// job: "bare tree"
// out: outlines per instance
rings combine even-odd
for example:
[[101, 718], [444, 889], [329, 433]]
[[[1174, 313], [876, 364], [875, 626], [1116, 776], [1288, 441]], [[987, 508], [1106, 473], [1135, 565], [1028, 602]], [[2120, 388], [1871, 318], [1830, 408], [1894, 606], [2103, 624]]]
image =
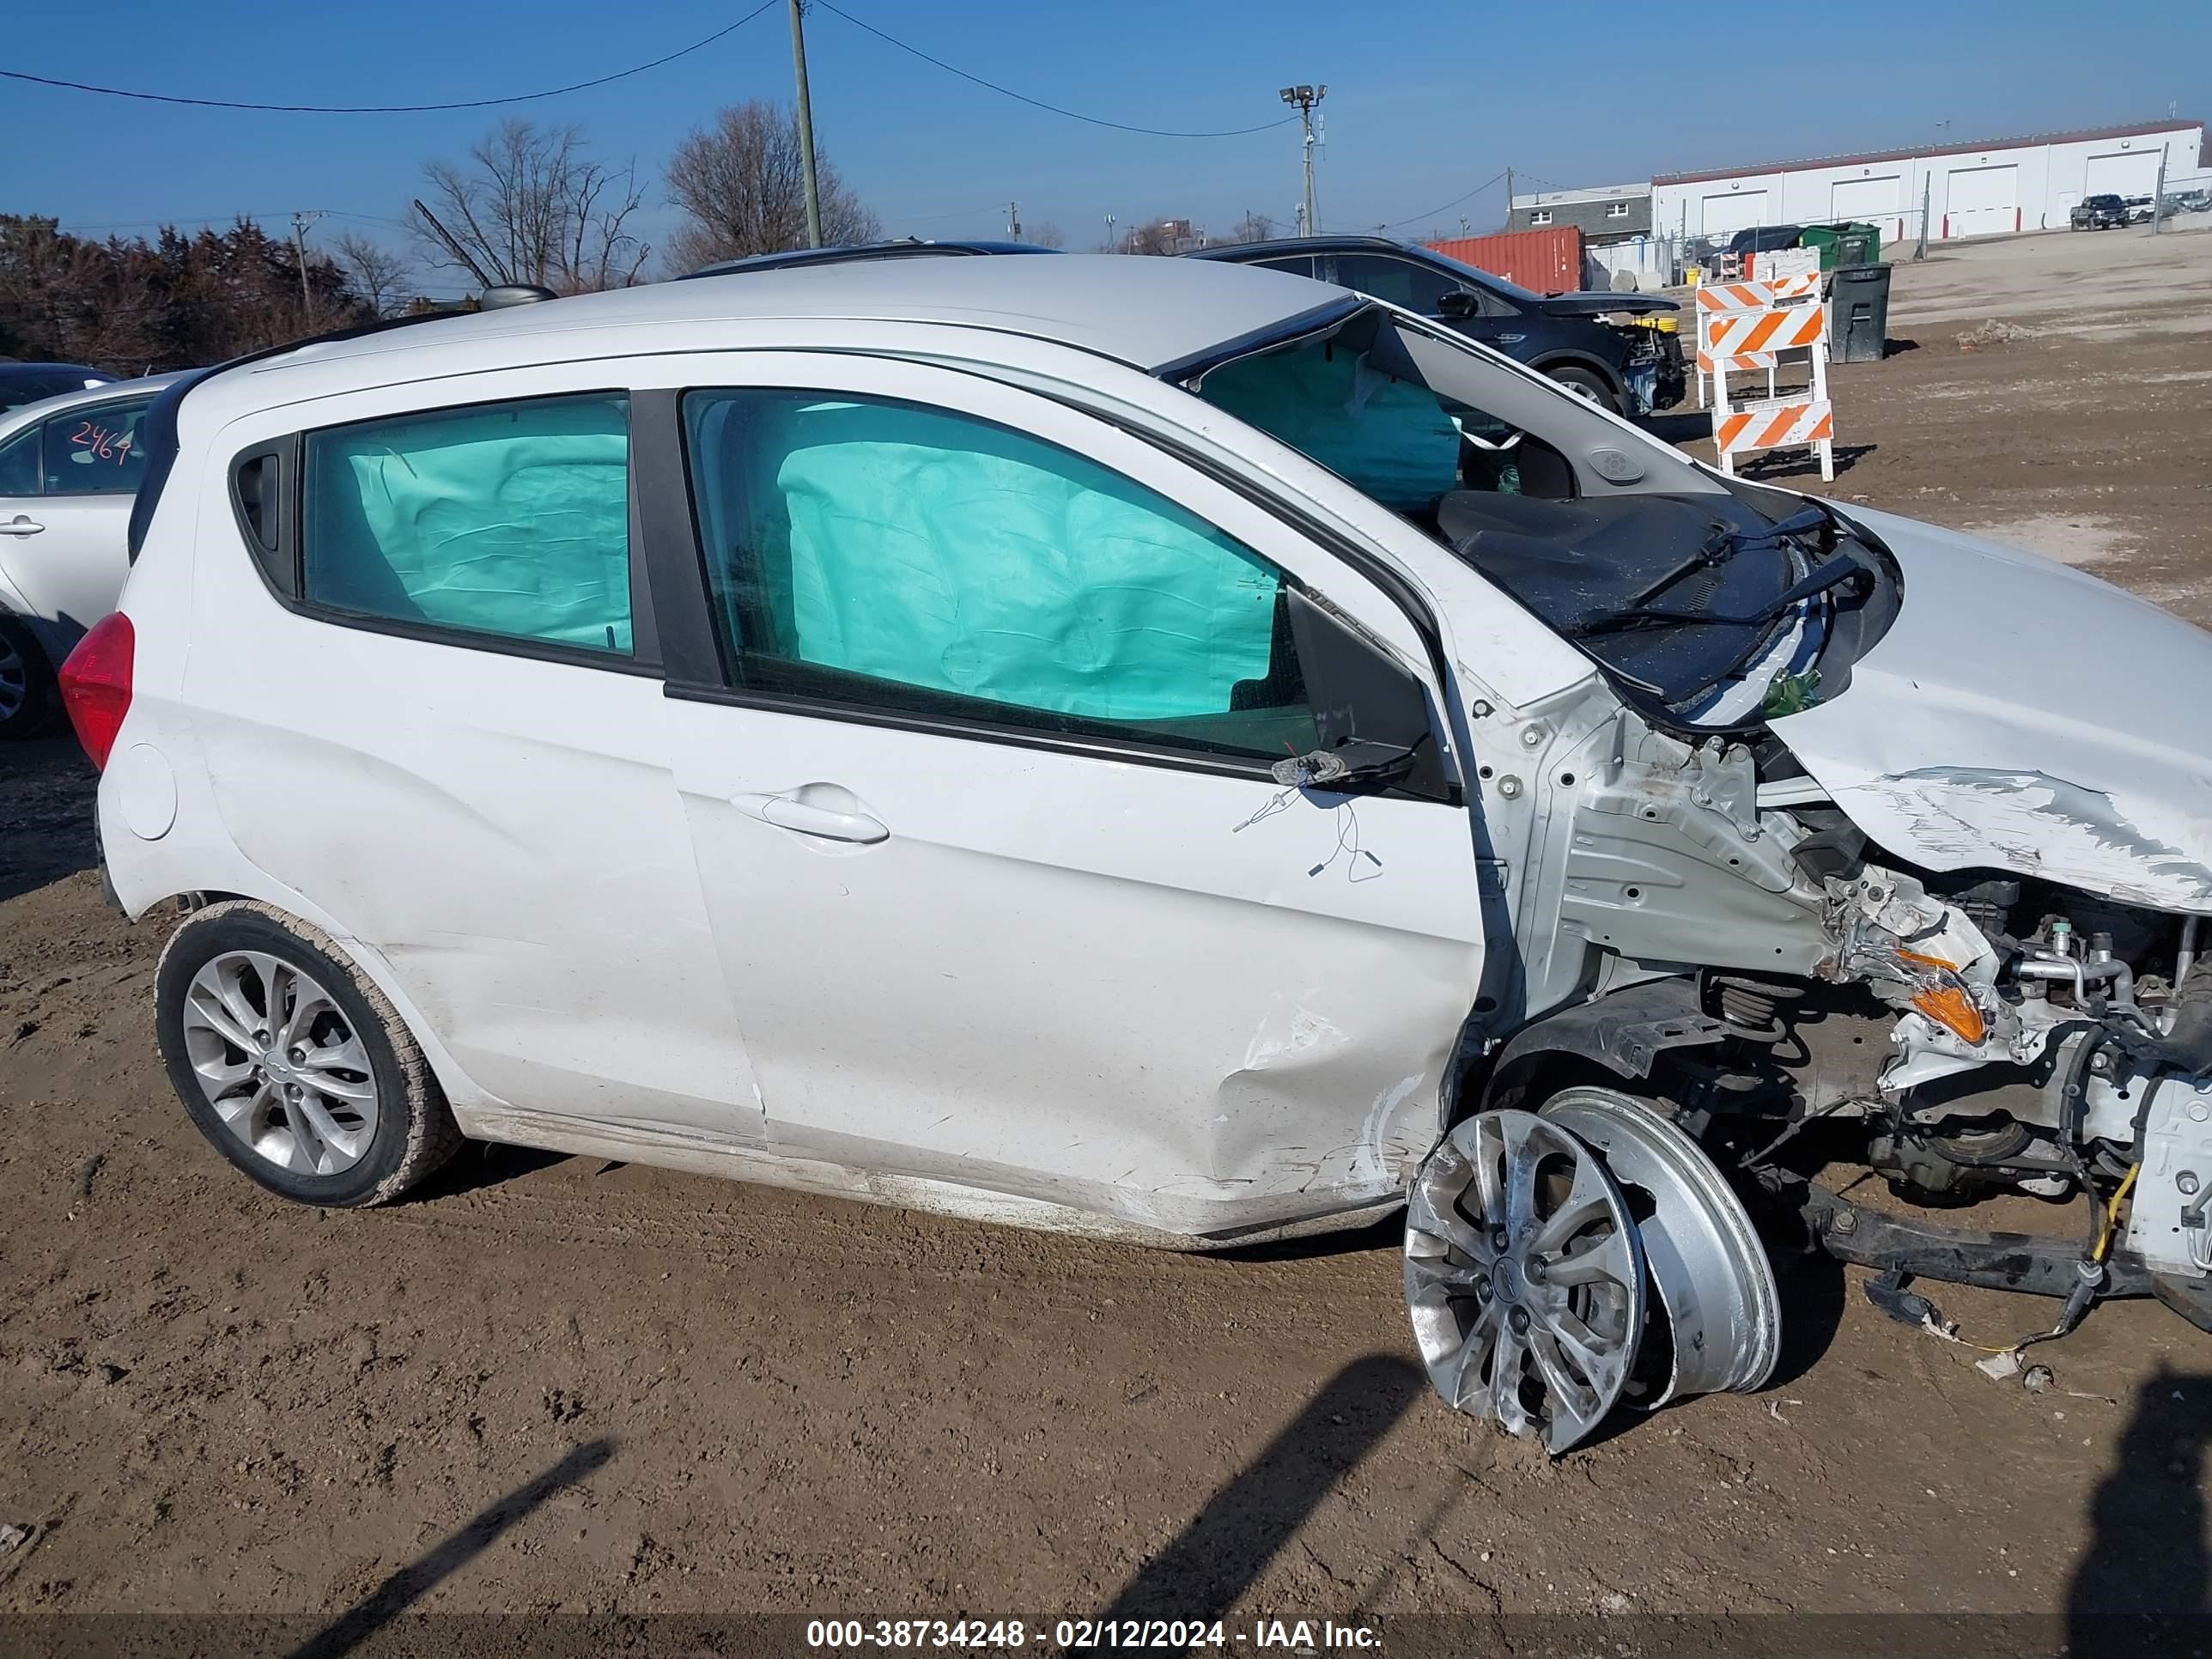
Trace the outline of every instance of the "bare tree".
[[[666, 170], [670, 198], [688, 220], [668, 240], [667, 264], [679, 274], [719, 261], [804, 246], [806, 238], [799, 136], [794, 112], [767, 101], [754, 100], [720, 110], [710, 125], [690, 131], [679, 144]], [[832, 245], [870, 241], [880, 234], [880, 222], [847, 187], [817, 143], [815, 155], [823, 241]]]
[[413, 270], [410, 259], [358, 231], [346, 231], [335, 240], [333, 253], [356, 291], [379, 317], [391, 315], [402, 301]]
[[1273, 240], [1278, 234], [1274, 222], [1263, 214], [1248, 210], [1232, 228], [1228, 239], [1231, 243], [1255, 243]]
[[1063, 232], [1056, 223], [1046, 222], [1031, 228], [1027, 234], [1027, 240], [1036, 246], [1058, 250], [1066, 248], [1066, 240]]
[[[530, 121], [509, 118], [471, 149], [466, 164], [432, 161], [423, 167], [428, 205], [492, 283], [538, 283], [565, 295], [630, 285], [636, 281], [651, 250], [625, 227], [644, 201], [633, 162], [618, 169], [586, 155], [583, 131], [574, 125], [539, 127]], [[428, 225], [414, 226], [425, 260], [434, 268], [468, 273], [468, 261], [456, 258]]]

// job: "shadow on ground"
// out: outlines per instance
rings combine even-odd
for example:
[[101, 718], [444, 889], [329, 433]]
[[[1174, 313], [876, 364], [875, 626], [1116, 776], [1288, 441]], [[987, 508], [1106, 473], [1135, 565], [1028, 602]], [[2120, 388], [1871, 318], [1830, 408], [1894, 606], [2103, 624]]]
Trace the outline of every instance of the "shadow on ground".
[[99, 855], [94, 814], [98, 775], [72, 738], [64, 736], [0, 744], [0, 902], [98, 865]]
[[1227, 1480], [1170, 1543], [1146, 1560], [1101, 1613], [1108, 1620], [1163, 1617], [1209, 1621], [1224, 1618], [1330, 1493], [1427, 1391], [1420, 1369], [1401, 1357], [1374, 1353], [1352, 1361], [1339, 1370], [1248, 1465]]
[[2212, 1651], [2212, 1617], [2206, 1600], [2212, 1580], [2206, 1545], [2205, 1456], [2212, 1437], [2212, 1374], [2176, 1372], [2163, 1365], [2137, 1386], [2115, 1462], [2095, 1490], [2089, 1506], [2090, 1541], [2070, 1580], [2066, 1603], [2069, 1650], [2072, 1655], [2125, 1654], [2135, 1659]]

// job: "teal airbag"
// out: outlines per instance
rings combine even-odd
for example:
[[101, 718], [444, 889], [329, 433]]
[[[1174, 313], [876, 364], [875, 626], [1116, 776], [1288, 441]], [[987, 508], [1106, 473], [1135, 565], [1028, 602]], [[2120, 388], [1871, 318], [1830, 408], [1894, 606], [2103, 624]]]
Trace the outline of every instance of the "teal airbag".
[[781, 655], [856, 673], [1085, 719], [1129, 721], [1227, 712], [1237, 681], [1265, 679], [1270, 663], [1278, 573], [1218, 531], [1133, 483], [1054, 446], [989, 424], [908, 405], [766, 398], [750, 430], [758, 563]]
[[628, 653], [631, 649], [626, 409], [616, 399], [578, 399], [507, 405], [335, 429], [310, 436], [311, 532], [307, 544], [307, 596], [330, 604], [386, 616], [555, 643]]
[[1280, 349], [1233, 361], [1207, 374], [1200, 389], [1206, 400], [1257, 428], [1340, 476], [1373, 499], [1399, 512], [1420, 512], [1432, 507], [1437, 498], [1458, 487], [1459, 430], [1434, 393], [1424, 386], [1391, 377], [1369, 367], [1364, 355], [1328, 342]]

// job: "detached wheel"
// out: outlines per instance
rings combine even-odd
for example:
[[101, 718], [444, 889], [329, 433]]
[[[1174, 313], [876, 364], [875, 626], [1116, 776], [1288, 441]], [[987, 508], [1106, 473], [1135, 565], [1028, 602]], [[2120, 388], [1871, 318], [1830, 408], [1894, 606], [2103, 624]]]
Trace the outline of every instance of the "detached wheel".
[[41, 736], [54, 726], [61, 708], [54, 671], [35, 640], [16, 618], [0, 614], [0, 741]]
[[319, 1206], [352, 1207], [389, 1202], [435, 1170], [457, 1150], [462, 1139], [419, 1047], [386, 999], [320, 931], [266, 904], [234, 899], [208, 906], [179, 927], [161, 956], [156, 982], [157, 1035], [173, 1085], [197, 1127], [216, 1149], [258, 1184], [283, 1197]]
[[1645, 1325], [1647, 1266], [1640, 1237], [1624, 1195], [1595, 1152], [1564, 1128], [1524, 1111], [1483, 1112], [1456, 1125], [1425, 1162], [1408, 1198], [1404, 1279], [1413, 1331], [1432, 1384], [1455, 1409], [1495, 1420], [1515, 1435], [1541, 1436], [1551, 1455], [1560, 1455], [1591, 1434], [1620, 1400], [1633, 1368]]
[[1565, 366], [1546, 370], [1548, 376], [1571, 393], [1616, 415], [1621, 411], [1619, 400], [1602, 378], [1590, 370], [1576, 367]]

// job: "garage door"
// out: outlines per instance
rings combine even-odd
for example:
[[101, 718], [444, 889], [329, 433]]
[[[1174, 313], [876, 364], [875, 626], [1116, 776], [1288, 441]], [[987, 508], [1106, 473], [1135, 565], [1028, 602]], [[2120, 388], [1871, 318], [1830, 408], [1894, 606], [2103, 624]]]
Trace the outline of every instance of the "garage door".
[[2087, 161], [2084, 195], [2111, 193], [2126, 197], [2150, 195], [2156, 188], [2160, 152], [2153, 150], [2139, 153], [2116, 152], [2090, 156]]
[[1726, 238], [1742, 229], [1758, 227], [1771, 222], [1767, 215], [1768, 191], [1757, 191], [1712, 194], [1703, 198], [1701, 217], [1702, 234], [1710, 238]]
[[1949, 173], [1942, 235], [1947, 239], [2010, 233], [2021, 229], [2016, 164], [1952, 170]]
[[1880, 229], [1885, 246], [1903, 240], [1904, 187], [1901, 174], [1834, 181], [1831, 189], [1830, 218], [1838, 222], [1854, 222], [1872, 223]]

